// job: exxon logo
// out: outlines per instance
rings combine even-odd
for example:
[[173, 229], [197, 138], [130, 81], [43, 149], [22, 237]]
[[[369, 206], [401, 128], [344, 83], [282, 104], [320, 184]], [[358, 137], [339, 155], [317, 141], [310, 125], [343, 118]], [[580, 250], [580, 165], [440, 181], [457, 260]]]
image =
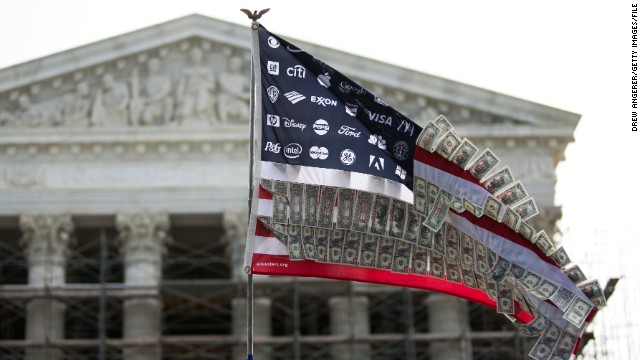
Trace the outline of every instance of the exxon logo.
[[328, 105], [335, 106], [337, 106], [337, 101], [323, 97], [311, 96], [311, 102], [322, 106], [325, 107]]
[[302, 148], [300, 144], [296, 143], [291, 143], [284, 148], [284, 155], [288, 158], [297, 158], [301, 155], [302, 151]]

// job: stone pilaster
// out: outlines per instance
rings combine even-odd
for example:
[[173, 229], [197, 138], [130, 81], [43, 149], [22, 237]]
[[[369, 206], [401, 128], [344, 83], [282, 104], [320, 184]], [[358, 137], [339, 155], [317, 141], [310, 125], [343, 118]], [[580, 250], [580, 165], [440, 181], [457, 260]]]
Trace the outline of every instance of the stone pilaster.
[[[65, 285], [66, 265], [71, 246], [75, 243], [74, 233], [74, 226], [70, 215], [21, 215], [20, 220], [20, 226], [23, 233], [21, 243], [24, 247], [29, 265], [29, 285], [39, 287], [52, 287]], [[64, 319], [66, 306], [63, 302], [52, 299], [33, 299], [28, 302], [26, 318], [26, 340], [43, 343], [47, 340], [64, 339]], [[35, 347], [25, 350], [25, 359], [29, 360], [44, 359], [56, 360], [64, 358], [59, 350], [46, 347]]]
[[[266, 297], [256, 297], [253, 303], [253, 331], [254, 339], [264, 336], [272, 336], [271, 317], [271, 299]], [[232, 300], [233, 325], [232, 330], [234, 335], [245, 338], [247, 334], [247, 302], [246, 298], [236, 298]], [[272, 358], [271, 353], [271, 348], [269, 345], [257, 344], [254, 343], [254, 359], [269, 360]], [[234, 360], [242, 360], [246, 359], [246, 342], [242, 342], [242, 345], [239, 345], [234, 348]]]
[[[440, 294], [431, 294], [425, 301], [428, 308], [429, 320], [429, 329], [431, 333], [441, 333], [455, 335], [462, 335], [464, 327], [461, 302], [464, 301], [451, 296]], [[460, 340], [458, 339], [448, 342], [439, 341], [431, 343], [430, 350], [431, 360], [460, 360], [464, 359], [464, 355]]]
[[[348, 336], [353, 333], [355, 335], [367, 335], [370, 333], [369, 317], [369, 301], [367, 296], [353, 296], [353, 307], [350, 308], [349, 297], [345, 296], [336, 296], [329, 300], [331, 331], [332, 335], [339, 335]], [[356, 343], [353, 347], [353, 357], [351, 353], [351, 344], [347, 343], [332, 345], [332, 360], [349, 360], [353, 359], [366, 360], [371, 357], [369, 344], [360, 344]]]
[[223, 213], [223, 227], [225, 232], [222, 239], [226, 246], [226, 252], [230, 262], [231, 273], [234, 279], [238, 280], [242, 280], [246, 278], [246, 274], [243, 270], [244, 262], [244, 256], [247, 232], [247, 213]]
[[[167, 214], [117, 214], [116, 224], [121, 242], [125, 265], [125, 285], [133, 287], [158, 287], [162, 276], [162, 257], [166, 250], [166, 246], [171, 240], [169, 233], [170, 222]], [[161, 334], [161, 320], [162, 304], [160, 299], [156, 297], [144, 297], [140, 298], [132, 298], [125, 300], [123, 313], [124, 323], [123, 335], [125, 339], [130, 340], [158, 341]], [[161, 358], [161, 350], [159, 346], [149, 346], [129, 347], [124, 350], [124, 360], [155, 360]]]

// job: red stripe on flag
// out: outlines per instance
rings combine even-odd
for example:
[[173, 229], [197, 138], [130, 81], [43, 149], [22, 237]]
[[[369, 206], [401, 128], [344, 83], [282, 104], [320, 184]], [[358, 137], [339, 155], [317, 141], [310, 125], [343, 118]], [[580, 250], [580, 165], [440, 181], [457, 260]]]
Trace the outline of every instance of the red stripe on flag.
[[414, 154], [414, 159], [428, 165], [443, 171], [467, 181], [471, 182], [482, 187], [481, 183], [474, 178], [470, 173], [457, 166], [439, 154], [435, 153], [431, 153], [424, 149], [416, 146]]

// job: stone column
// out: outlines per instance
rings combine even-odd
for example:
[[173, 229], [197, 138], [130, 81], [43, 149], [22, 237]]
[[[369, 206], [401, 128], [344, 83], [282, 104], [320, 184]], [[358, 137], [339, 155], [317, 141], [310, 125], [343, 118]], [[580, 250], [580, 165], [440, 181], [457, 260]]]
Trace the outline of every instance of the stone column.
[[223, 213], [223, 223], [224, 233], [222, 240], [226, 245], [226, 253], [230, 261], [230, 266], [232, 277], [237, 280], [246, 280], [246, 274], [243, 269], [245, 248], [247, 232], [247, 214], [241, 212], [239, 213]]
[[[75, 243], [73, 222], [70, 215], [21, 215], [20, 220], [20, 226], [23, 233], [21, 243], [25, 248], [29, 266], [29, 285], [36, 287], [54, 287], [64, 285], [66, 274], [66, 263], [71, 246]], [[30, 341], [39, 342], [64, 338], [64, 320], [66, 305], [57, 299], [31, 299], [27, 304], [26, 329], [26, 339]], [[29, 360], [44, 359], [56, 360], [64, 358], [58, 349], [42, 348], [28, 348], [25, 352], [25, 359]]]
[[[463, 320], [465, 318], [461, 312], [462, 311], [461, 300], [447, 295], [434, 293], [429, 296], [425, 302], [428, 307], [429, 321], [429, 329], [431, 333], [442, 333], [462, 336], [464, 327]], [[460, 360], [464, 359], [463, 349], [459, 338], [452, 341], [439, 341], [431, 342], [430, 350], [431, 360]]]
[[[166, 250], [166, 246], [170, 241], [169, 230], [170, 224], [168, 214], [117, 214], [116, 225], [121, 243], [125, 267], [125, 284], [129, 287], [158, 287], [162, 276], [162, 257]], [[161, 318], [162, 304], [160, 298], [156, 297], [142, 297], [130, 298], [124, 301], [123, 318], [124, 325], [123, 334], [125, 340], [154, 341], [157, 345], [147, 346], [134, 346], [126, 348], [123, 353], [125, 360], [156, 360], [161, 358], [161, 349], [159, 345], [159, 338], [161, 334]]]
[[[369, 304], [368, 297], [364, 296], [353, 296], [353, 308], [350, 310], [350, 301], [348, 296], [336, 296], [329, 300], [331, 331], [332, 335], [339, 335], [348, 336], [352, 334], [356, 335], [370, 335], [369, 314]], [[370, 359], [370, 348], [369, 344], [357, 343], [353, 346], [353, 357], [351, 353], [351, 343], [345, 343], [332, 345], [332, 360], [349, 360], [353, 359], [364, 360]], [[350, 327], [353, 326], [353, 331]]]
[[[254, 340], [264, 336], [272, 336], [271, 317], [271, 299], [266, 297], [255, 297], [253, 304], [253, 330]], [[241, 337], [246, 339], [247, 331], [247, 302], [246, 298], [236, 298], [232, 300], [233, 326], [232, 330], [234, 335]], [[271, 346], [265, 345], [254, 344], [254, 359], [269, 360], [272, 358], [271, 353]], [[241, 345], [235, 346], [233, 359], [238, 360], [245, 360], [247, 354], [246, 341]]]

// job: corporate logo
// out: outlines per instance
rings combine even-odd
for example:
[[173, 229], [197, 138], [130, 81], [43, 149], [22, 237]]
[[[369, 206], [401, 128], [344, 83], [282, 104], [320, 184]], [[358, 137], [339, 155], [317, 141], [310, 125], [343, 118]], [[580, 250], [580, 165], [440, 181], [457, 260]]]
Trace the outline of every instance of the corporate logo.
[[279, 93], [280, 91], [274, 86], [272, 86], [267, 89], [267, 93], [272, 103], [276, 103], [275, 102], [278, 98]]
[[357, 114], [358, 109], [358, 105], [345, 102], [345, 112], [349, 115], [355, 117]]
[[356, 158], [356, 156], [354, 152], [350, 149], [344, 149], [340, 154], [340, 161], [345, 165], [351, 165], [355, 162]]
[[274, 153], [279, 154], [281, 149], [281, 145], [279, 143], [275, 143], [268, 141], [265, 146], [264, 150], [270, 152]]
[[328, 122], [323, 119], [319, 119], [314, 122], [313, 127], [314, 132], [319, 135], [324, 135], [328, 132], [330, 128]]
[[361, 87], [357, 88], [349, 84], [348, 82], [343, 81], [339, 84], [338, 88], [342, 93], [348, 94], [352, 92], [350, 91], [354, 91], [356, 94], [361, 95], [365, 93], [366, 91], [365, 89]]
[[386, 107], [388, 107], [388, 104], [378, 97], [376, 96], [374, 96], [374, 102], [375, 102], [382, 105]]
[[268, 61], [267, 66], [268, 73], [272, 75], [279, 75], [279, 62], [273, 61]]
[[317, 76], [317, 80], [323, 87], [328, 88], [332, 84], [330, 83], [331, 77], [329, 73], [325, 73]]
[[287, 47], [286, 47], [288, 51], [292, 53], [296, 53], [303, 52], [303, 50], [296, 48], [292, 47], [291, 45], [287, 45]]
[[406, 177], [407, 172], [403, 168], [398, 165], [396, 168], [395, 173], [400, 179], [404, 180]]
[[306, 127], [307, 126], [306, 124], [297, 122], [293, 119], [285, 118], [284, 117], [282, 118], [284, 127], [289, 128], [297, 128], [301, 130], [299, 131], [303, 131]]
[[324, 147], [312, 146], [309, 151], [309, 156], [313, 159], [325, 160], [328, 156], [329, 152], [328, 152], [327, 148]]
[[393, 154], [395, 158], [401, 161], [403, 161], [407, 159], [409, 155], [409, 147], [406, 141], [402, 140], [400, 140], [395, 143], [393, 147]]
[[277, 115], [267, 114], [267, 125], [269, 126], [276, 127], [280, 127], [280, 116]]
[[325, 107], [328, 105], [335, 106], [337, 106], [337, 101], [328, 98], [315, 96], [311, 96], [311, 102], [322, 106]]
[[381, 136], [373, 134], [369, 136], [368, 143], [375, 145], [379, 148], [383, 150], [386, 150], [386, 143], [385, 139]]
[[384, 159], [381, 157], [377, 157], [373, 155], [370, 155], [369, 166], [370, 168], [373, 167], [380, 171], [380, 170], [384, 170]]
[[370, 111], [367, 109], [365, 109], [366, 113], [368, 114], [369, 120], [375, 122], [383, 124], [390, 126], [392, 125], [393, 118], [391, 116], [384, 114], [380, 114]]
[[303, 66], [299, 65], [295, 65], [295, 66], [287, 68], [286, 73], [288, 76], [292, 77], [305, 78], [306, 73], [306, 69]]
[[356, 128], [347, 126], [348, 125], [342, 125], [340, 129], [338, 130], [338, 134], [352, 137], [359, 138], [361, 134], [361, 132], [360, 131], [356, 131], [355, 132]]
[[401, 120], [401, 122], [398, 126], [396, 130], [400, 132], [407, 133], [408, 133], [411, 135], [413, 134], [415, 126], [410, 122], [406, 120]]
[[303, 95], [295, 91], [292, 91], [284, 94], [287, 99], [293, 104], [297, 104], [296, 103], [305, 99], [307, 98]]
[[280, 42], [275, 38], [272, 36], [271, 35], [268, 39], [267, 43], [268, 43], [270, 47], [274, 48], [278, 48], [280, 46]]
[[291, 143], [284, 148], [284, 155], [288, 158], [298, 158], [302, 153], [302, 148], [300, 144], [296, 143]]

